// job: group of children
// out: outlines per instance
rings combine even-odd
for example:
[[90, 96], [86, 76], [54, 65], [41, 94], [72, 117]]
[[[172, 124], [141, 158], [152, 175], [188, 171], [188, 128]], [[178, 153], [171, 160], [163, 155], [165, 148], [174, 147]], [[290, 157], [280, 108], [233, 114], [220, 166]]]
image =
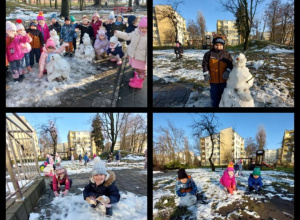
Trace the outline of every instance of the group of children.
[[[21, 19], [17, 19], [15, 24], [6, 20], [6, 66], [9, 65], [15, 81], [22, 81], [25, 74], [32, 70], [34, 62], [39, 63], [39, 72], [38, 77], [41, 78], [48, 72], [45, 69], [46, 64], [50, 61], [50, 55], [55, 53], [59, 54], [65, 51], [64, 56], [72, 57], [76, 48], [77, 31], [81, 31], [80, 40], [80, 44], [83, 44], [83, 37], [86, 32], [89, 36], [92, 44], [94, 48], [97, 59], [110, 58], [110, 61], [115, 62], [121, 66], [124, 54], [123, 50], [127, 47], [127, 51], [129, 59], [129, 63], [134, 70], [134, 77], [130, 80], [129, 85], [133, 88], [142, 88], [144, 79], [146, 78], [147, 62], [147, 17], [142, 17], [139, 21], [139, 18], [132, 15], [128, 17], [128, 27], [121, 14], [117, 15], [116, 21], [114, 21], [115, 17], [113, 12], [109, 14], [108, 21], [103, 22], [97, 12], [94, 13], [90, 22], [86, 14], [82, 18], [82, 23], [78, 24], [73, 16], [66, 16], [62, 27], [57, 20], [56, 14], [51, 15], [51, 23], [48, 28], [43, 13], [40, 11], [37, 17], [38, 24], [34, 21], [30, 22], [29, 28], [25, 30]], [[60, 37], [60, 48], [56, 45], [54, 40], [50, 36], [50, 30], [55, 30]], [[26, 68], [23, 68], [24, 59]]]
[[[188, 194], [196, 196], [198, 200], [199, 198], [199, 194], [197, 191], [197, 186], [192, 177], [191, 176], [186, 174], [185, 169], [179, 169], [177, 173], [178, 175], [177, 182], [176, 180], [175, 192], [178, 197], [183, 197], [187, 195], [187, 192]], [[220, 182], [222, 186], [223, 186], [226, 193], [232, 194], [236, 194], [237, 191], [234, 170], [234, 166], [233, 162], [230, 162], [227, 168], [223, 173], [222, 177], [220, 178]], [[249, 192], [247, 193], [254, 191], [255, 193], [259, 193], [261, 191], [263, 184], [261, 176], [260, 168], [254, 168], [253, 172], [250, 175], [248, 179], [248, 186]]]

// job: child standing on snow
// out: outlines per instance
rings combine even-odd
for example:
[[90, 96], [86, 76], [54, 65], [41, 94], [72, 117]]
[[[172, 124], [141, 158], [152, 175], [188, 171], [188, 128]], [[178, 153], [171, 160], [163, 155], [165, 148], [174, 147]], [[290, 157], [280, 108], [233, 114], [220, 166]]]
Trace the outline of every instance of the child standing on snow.
[[115, 62], [117, 62], [117, 65], [121, 65], [122, 64], [122, 60], [120, 59], [124, 56], [124, 52], [122, 50], [122, 44], [119, 42], [117, 37], [116, 36], [112, 36], [110, 39], [110, 45], [107, 51], [107, 53], [110, 59], [110, 61]]
[[111, 29], [114, 22], [114, 20], [115, 16], [113, 11], [111, 12], [110, 13], [108, 17], [108, 21], [105, 21], [103, 24], [103, 26], [106, 30], [107, 31], [106, 34], [108, 38], [109, 41], [110, 39]]
[[60, 35], [61, 29], [61, 25], [57, 20], [56, 12], [55, 14], [54, 12], [51, 16], [51, 24], [49, 25], [49, 29], [50, 31], [54, 29], [57, 33], [58, 37]]
[[61, 30], [61, 37], [60, 41], [63, 42], [67, 42], [69, 45], [65, 47], [65, 52], [64, 56], [68, 56], [72, 57], [73, 55], [73, 41], [75, 33], [75, 29], [73, 25], [72, 26], [70, 18], [71, 17], [67, 16], [65, 18], [65, 23], [62, 27]]
[[73, 44], [74, 51], [75, 51], [77, 47], [76, 43], [77, 45], [77, 38], [78, 36], [76, 31], [75, 30], [78, 26], [78, 23], [75, 23], [76, 21], [74, 16], [70, 16], [71, 24], [73, 25], [74, 29], [75, 33], [74, 31]]
[[224, 187], [224, 189], [225, 191], [230, 193], [231, 194], [236, 194], [236, 183], [234, 173], [234, 166], [233, 162], [230, 162], [227, 168], [223, 173], [223, 175], [220, 180], [220, 182]]
[[[39, 13], [37, 17], [38, 24], [37, 26], [38, 30], [40, 30], [41, 31], [45, 42], [50, 38], [50, 34], [49, 29], [46, 23], [45, 24], [45, 19], [42, 11], [39, 11]], [[42, 48], [41, 49], [42, 51]]]
[[181, 46], [181, 45], [182, 44], [177, 41], [174, 48], [174, 51], [176, 55], [176, 59], [182, 59], [183, 49]]
[[134, 77], [130, 79], [129, 85], [133, 88], [140, 88], [140, 90], [143, 86], [144, 79], [146, 78], [147, 62], [147, 17], [142, 17], [139, 23], [138, 28], [135, 29], [135, 31], [128, 34], [118, 31], [115, 32], [115, 36], [122, 38], [126, 40], [131, 40], [131, 42], [128, 46], [129, 64], [135, 69], [134, 76]]
[[218, 34], [217, 35], [213, 33], [213, 48], [205, 54], [203, 60], [202, 64], [204, 77], [205, 80], [210, 82], [210, 94], [212, 102], [212, 107], [218, 108], [221, 100], [221, 97], [226, 86], [226, 82], [229, 77], [229, 74], [233, 67], [232, 62], [233, 60], [230, 53], [227, 51], [225, 51], [225, 36]]
[[118, 149], [116, 156], [117, 166], [119, 166], [119, 163], [121, 159], [121, 154], [119, 150]]
[[260, 168], [254, 168], [253, 172], [250, 175], [248, 179], [248, 183], [249, 191], [250, 192], [254, 190], [257, 194], [260, 190], [261, 192], [262, 185], [263, 187], [263, 183], [262, 181]]
[[87, 163], [89, 159], [87, 155], [87, 151], [84, 156], [84, 161], [85, 161], [84, 165], [86, 166]]
[[67, 43], [65, 43], [57, 49], [55, 49], [55, 42], [54, 42], [51, 37], [46, 43], [45, 48], [44, 46], [43, 51], [40, 58], [39, 63], [39, 73], [38, 78], [42, 78], [46, 63], [48, 63], [52, 54], [58, 54], [63, 52], [64, 51], [64, 47], [70, 45]]
[[80, 37], [80, 44], [83, 44], [83, 40], [82, 39], [85, 33], [87, 33], [91, 39], [92, 41], [94, 38], [94, 34], [93, 29], [91, 25], [90, 26], [88, 18], [85, 14], [82, 18], [82, 24], [77, 25], [79, 26], [75, 29], [75, 31], [79, 31], [81, 32]]
[[[119, 31], [124, 32], [126, 28], [126, 25], [123, 19], [122, 13], [121, 15], [120, 13], [117, 17], [117, 20], [113, 23], [111, 28], [110, 37], [114, 36], [114, 34], [116, 30]], [[122, 38], [118, 38], [118, 41], [123, 42], [123, 39]]]
[[91, 208], [96, 208], [99, 204], [104, 206], [106, 209], [106, 216], [112, 216], [113, 213], [111, 204], [115, 204], [115, 203], [119, 202], [120, 198], [119, 190], [115, 184], [116, 177], [114, 171], [106, 171], [105, 164], [101, 161], [99, 157], [95, 157], [94, 164], [92, 170], [92, 176], [88, 185], [84, 189], [83, 194], [84, 200], [91, 204]]
[[[101, 22], [100, 18], [99, 14], [95, 11], [92, 18], [91, 23], [92, 28], [93, 28], [94, 37], [96, 37], [97, 33], [98, 29], [99, 31], [102, 23], [102, 20]], [[91, 43], [94, 44], [94, 43], [95, 42]]]
[[52, 182], [51, 180], [50, 186], [54, 193], [55, 197], [59, 196], [61, 190], [60, 186], [63, 185], [65, 185], [65, 190], [66, 191], [62, 192], [63, 196], [66, 196], [68, 193], [72, 185], [72, 179], [69, 179], [68, 174], [67, 176], [67, 171], [63, 166], [58, 163], [56, 165], [55, 175], [53, 175]]
[[107, 56], [107, 51], [109, 47], [110, 44], [107, 38], [106, 31], [104, 30], [98, 30], [94, 47], [96, 53], [96, 57], [98, 60], [105, 59]]

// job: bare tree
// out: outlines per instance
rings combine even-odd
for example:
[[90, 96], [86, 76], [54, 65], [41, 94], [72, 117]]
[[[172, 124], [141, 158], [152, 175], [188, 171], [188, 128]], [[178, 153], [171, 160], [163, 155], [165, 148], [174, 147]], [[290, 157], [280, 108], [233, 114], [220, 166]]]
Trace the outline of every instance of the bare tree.
[[195, 115], [201, 118], [199, 118], [193, 119], [194, 123], [192, 125], [193, 131], [193, 135], [199, 138], [205, 136], [209, 136], [212, 144], [211, 153], [209, 160], [212, 170], [213, 171], [215, 171], [215, 167], [213, 162], [211, 158], [212, 158], [214, 150], [214, 140], [218, 139], [217, 138], [216, 134], [218, 133], [218, 128], [220, 124], [217, 117], [216, 117], [214, 113], [206, 113], [202, 114], [197, 114]]
[[268, 19], [266, 15], [266, 12], [265, 12], [262, 18], [263, 23], [263, 27], [261, 36], [261, 40], [263, 40], [264, 32], [265, 32], [265, 28], [267, 23], [267, 19]]
[[275, 39], [276, 25], [278, 24], [280, 17], [279, 11], [280, 7], [280, 0], [273, 0], [268, 4], [267, 5], [266, 14], [268, 18], [268, 25], [271, 31], [271, 35], [270, 38], [274, 43]]
[[226, 151], [224, 154], [224, 160], [225, 160], [227, 164], [232, 161], [234, 160], [234, 156], [232, 151]]
[[61, 12], [60, 17], [70, 16], [69, 15], [69, 7], [70, 9], [69, 5], [69, 1], [71, 0], [62, 0], [61, 5]]
[[40, 140], [43, 140], [43, 142], [46, 146], [48, 149], [49, 147], [53, 148], [53, 154], [55, 155], [57, 150], [58, 136], [58, 130], [56, 124], [57, 118], [53, 118], [55, 119], [49, 119], [47, 123], [41, 124], [38, 128], [40, 135]]
[[292, 26], [294, 25], [294, 14], [293, 12], [294, 10], [293, 6], [295, 6], [291, 3], [287, 3], [280, 6], [279, 11], [281, 19], [281, 25], [280, 23], [281, 29], [281, 38], [280, 43], [284, 44], [288, 39], [288, 35], [289, 33], [288, 29]]
[[184, 137], [184, 154], [185, 158], [184, 162], [189, 165], [192, 165], [192, 160], [190, 151], [189, 146], [188, 138], [186, 137]]
[[202, 40], [205, 39], [206, 25], [205, 17], [204, 17], [203, 13], [199, 10], [197, 13], [197, 21], [199, 29], [200, 34], [202, 38]]
[[58, 5], [57, 0], [55, 0], [55, 9], [59, 8], [58, 7]]
[[265, 148], [266, 144], [266, 133], [265, 129], [263, 125], [260, 125], [258, 128], [258, 130], [256, 134], [256, 143], [258, 147], [259, 150], [263, 150]]
[[120, 129], [119, 135], [120, 141], [120, 149], [124, 150], [128, 150], [128, 146], [129, 147], [126, 142], [127, 137], [129, 133], [129, 122], [131, 117], [131, 113], [123, 113], [125, 114], [124, 117], [124, 122], [121, 128]]
[[200, 30], [197, 24], [194, 20], [189, 19], [188, 22], [187, 26], [187, 30], [189, 33], [189, 37], [192, 41], [192, 45], [195, 45], [197, 41], [200, 37], [201, 35]]
[[255, 39], [259, 40], [257, 39], [259, 38], [258, 34], [258, 30], [260, 22], [260, 20], [258, 19], [254, 19], [252, 26], [254, 34], [253, 35], [253, 39], [255, 35]]
[[255, 140], [251, 137], [247, 137], [245, 140], [245, 147], [246, 157], [248, 158], [255, 155], [257, 149], [257, 145], [255, 144]]

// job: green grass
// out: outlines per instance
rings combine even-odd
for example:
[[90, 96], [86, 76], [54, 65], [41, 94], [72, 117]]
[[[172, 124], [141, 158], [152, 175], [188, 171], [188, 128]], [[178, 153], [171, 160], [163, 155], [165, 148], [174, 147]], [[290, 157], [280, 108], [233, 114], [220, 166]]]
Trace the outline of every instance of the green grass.
[[[294, 174], [294, 168], [277, 167], [273, 170], [274, 171], [278, 171], [287, 173], [292, 174]], [[271, 171], [269, 170], [273, 171], [272, 170], [271, 168], [267, 167], [263, 167], [263, 171]]]
[[[193, 213], [187, 209], [189, 208], [185, 206], [181, 206], [183, 207], [176, 207], [173, 213], [171, 214], [170, 219], [170, 220], [175, 219], [189, 219], [189, 216]], [[185, 218], [182, 217], [185, 216]]]
[[[159, 200], [155, 205], [154, 208], [161, 210], [161, 209], [165, 209], [167, 207], [175, 207], [176, 203], [175, 205], [175, 196], [162, 196]], [[164, 202], [167, 201], [166, 203]]]

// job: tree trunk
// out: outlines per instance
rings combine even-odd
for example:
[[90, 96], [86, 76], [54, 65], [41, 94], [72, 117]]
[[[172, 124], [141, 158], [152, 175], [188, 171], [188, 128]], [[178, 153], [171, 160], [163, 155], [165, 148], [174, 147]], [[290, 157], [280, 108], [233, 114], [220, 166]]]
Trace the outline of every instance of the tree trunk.
[[70, 16], [69, 15], [69, 0], [62, 0], [61, 7], [61, 12], [60, 17]]
[[45, 0], [44, 1], [44, 7], [46, 7], [46, 5]]
[[50, 6], [52, 9], [52, 0], [50, 0]]
[[212, 144], [212, 150], [211, 154], [209, 158], [210, 166], [211, 164], [212, 171], [215, 171], [215, 167], [213, 162], [211, 158], [212, 158], [213, 154], [214, 148], [213, 136], [211, 134], [210, 137]]
[[55, 9], [59, 8], [58, 7], [57, 0], [55, 0]]

